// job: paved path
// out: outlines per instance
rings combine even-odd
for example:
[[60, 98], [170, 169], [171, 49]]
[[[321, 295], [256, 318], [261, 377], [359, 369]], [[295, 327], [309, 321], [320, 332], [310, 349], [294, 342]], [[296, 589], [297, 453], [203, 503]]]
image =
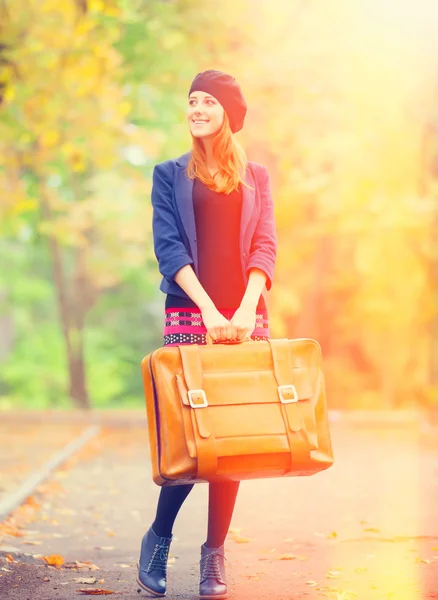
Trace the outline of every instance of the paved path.
[[[231, 600], [277, 600], [331, 598], [345, 600], [415, 600], [438, 597], [438, 441], [428, 434], [426, 441], [416, 427], [359, 428], [350, 424], [332, 423], [332, 433], [336, 462], [332, 468], [313, 477], [248, 481], [242, 483], [230, 532], [226, 544]], [[82, 596], [76, 590], [97, 588], [115, 591], [126, 600], [146, 598], [145, 592], [138, 594], [135, 579], [139, 545], [143, 533], [153, 519], [159, 489], [151, 480], [145, 426], [107, 428], [48, 482], [25, 510], [15, 516], [25, 527], [23, 537], [0, 536], [0, 600], [71, 600]], [[205, 538], [207, 510], [207, 485], [196, 485], [181, 511], [176, 522], [170, 556], [168, 600], [197, 598], [199, 551]], [[61, 568], [47, 567], [41, 557], [52, 555], [62, 555], [66, 563]], [[70, 568], [75, 561], [88, 561], [100, 569]], [[75, 578], [96, 578], [96, 584], [79, 583]]]

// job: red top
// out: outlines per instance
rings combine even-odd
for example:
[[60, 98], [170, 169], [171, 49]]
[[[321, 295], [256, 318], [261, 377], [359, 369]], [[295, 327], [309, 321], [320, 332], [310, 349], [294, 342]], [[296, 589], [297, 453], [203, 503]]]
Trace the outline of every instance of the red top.
[[[245, 286], [242, 271], [239, 242], [240, 223], [242, 206], [242, 196], [241, 185], [229, 195], [213, 191], [195, 177], [193, 188], [193, 203], [196, 226], [196, 237], [198, 252], [198, 279], [217, 308], [237, 310], [245, 292]], [[175, 296], [168, 295], [166, 299], [166, 308], [177, 307], [197, 307], [192, 301]], [[257, 310], [267, 310], [262, 294], [257, 306]]]

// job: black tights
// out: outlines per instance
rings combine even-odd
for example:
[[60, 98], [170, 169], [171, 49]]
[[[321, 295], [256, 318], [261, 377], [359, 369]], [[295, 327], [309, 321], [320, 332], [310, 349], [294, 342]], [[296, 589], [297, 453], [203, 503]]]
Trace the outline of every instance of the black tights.
[[[217, 548], [223, 545], [229, 528], [239, 487], [239, 481], [221, 482], [209, 483], [208, 524], [208, 533], [205, 545], [209, 548]], [[152, 526], [157, 536], [170, 537], [176, 517], [184, 501], [195, 484], [187, 484], [168, 487], [162, 487], [160, 493], [155, 521]]]

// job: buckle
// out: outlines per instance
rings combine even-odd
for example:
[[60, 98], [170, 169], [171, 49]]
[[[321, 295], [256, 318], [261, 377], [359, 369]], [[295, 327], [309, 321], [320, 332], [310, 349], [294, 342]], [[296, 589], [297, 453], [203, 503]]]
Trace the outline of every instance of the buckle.
[[[282, 385], [278, 386], [278, 389], [280, 400], [283, 404], [298, 402], [299, 398], [295, 387], [292, 383], [288, 385]], [[283, 395], [283, 391], [287, 391], [292, 393], [294, 397], [290, 398], [285, 398]]]
[[[204, 390], [200, 389], [198, 390], [188, 390], [188, 395], [190, 406], [193, 408], [197, 408], [208, 407], [208, 404], [206, 394]], [[202, 403], [195, 403], [192, 398], [192, 397], [195, 393], [200, 395], [202, 399]]]

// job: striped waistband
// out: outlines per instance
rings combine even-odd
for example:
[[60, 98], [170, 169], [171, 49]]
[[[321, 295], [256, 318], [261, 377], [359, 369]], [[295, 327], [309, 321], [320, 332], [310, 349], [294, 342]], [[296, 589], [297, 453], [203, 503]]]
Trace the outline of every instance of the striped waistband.
[[[205, 335], [207, 331], [202, 319], [202, 315], [200, 309], [184, 308], [177, 308], [165, 309], [164, 338], [164, 345], [178, 345], [182, 343], [205, 343]], [[268, 316], [266, 311], [256, 311], [256, 325], [251, 337], [254, 339], [264, 339], [269, 338], [269, 329]], [[218, 309], [221, 314], [230, 321], [236, 310], [224, 309]]]

